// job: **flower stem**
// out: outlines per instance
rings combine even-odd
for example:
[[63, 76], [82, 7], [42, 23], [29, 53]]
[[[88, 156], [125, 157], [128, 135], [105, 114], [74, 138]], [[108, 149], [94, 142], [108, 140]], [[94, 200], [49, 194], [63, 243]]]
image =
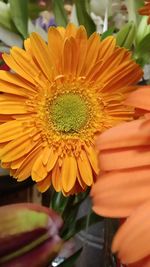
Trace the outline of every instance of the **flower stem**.
[[104, 221], [104, 249], [103, 247], [104, 256], [103, 267], [117, 267], [117, 264], [116, 257], [112, 254], [111, 249], [111, 244], [114, 233], [114, 222], [109, 218], [105, 218]]

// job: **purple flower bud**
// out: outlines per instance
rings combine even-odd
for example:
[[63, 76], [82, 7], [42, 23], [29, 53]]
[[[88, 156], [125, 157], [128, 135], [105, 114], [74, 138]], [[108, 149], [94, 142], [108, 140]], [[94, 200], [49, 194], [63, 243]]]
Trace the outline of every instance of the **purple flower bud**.
[[47, 265], [56, 255], [60, 249], [62, 244], [62, 241], [59, 236], [59, 230], [62, 225], [62, 220], [54, 211], [36, 204], [28, 203], [24, 203], [20, 204], [16, 204], [0, 207], [0, 266], [3, 267], [43, 267]]

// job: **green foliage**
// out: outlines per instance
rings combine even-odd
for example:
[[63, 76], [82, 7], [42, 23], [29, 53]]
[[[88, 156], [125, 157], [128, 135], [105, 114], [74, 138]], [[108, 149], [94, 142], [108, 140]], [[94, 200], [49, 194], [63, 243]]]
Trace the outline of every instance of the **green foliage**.
[[36, 19], [39, 15], [40, 12], [46, 10], [46, 7], [40, 6], [36, 3], [38, 2], [35, 2], [29, 1], [28, 8], [29, 17], [32, 19]]
[[64, 26], [65, 28], [68, 22], [67, 16], [64, 8], [64, 4], [63, 2], [65, 1], [61, 0], [53, 0], [52, 5], [53, 3], [53, 10], [55, 17], [56, 24], [59, 26]]
[[58, 193], [54, 191], [52, 195], [51, 204], [50, 202], [50, 207], [61, 215], [63, 216], [63, 215], [65, 211], [65, 210], [69, 207], [67, 206], [72, 204], [72, 198], [74, 199], [74, 197], [67, 197], [63, 196], [64, 195], [60, 192]]
[[0, 2], [0, 25], [11, 31], [15, 31], [15, 28], [12, 20], [11, 19], [10, 5], [8, 4], [6, 4], [2, 2]]
[[89, 192], [89, 190], [86, 191], [86, 192], [78, 194], [77, 196], [73, 195], [74, 196], [65, 197], [61, 192], [57, 193], [58, 192], [53, 191], [51, 200], [50, 207], [57, 212], [62, 216], [64, 220], [67, 218], [68, 218], [68, 210], [70, 211], [69, 213], [70, 215], [73, 211], [74, 213], [77, 208], [78, 210], [79, 205], [84, 201], [87, 196]]
[[113, 35], [114, 29], [114, 27], [110, 28], [101, 35], [101, 40], [103, 40], [108, 37], [108, 36]]
[[87, 0], [75, 0], [75, 4], [77, 13], [77, 17], [80, 25], [84, 25], [87, 31], [89, 37], [93, 32], [97, 31], [96, 30], [96, 27], [93, 21], [88, 13], [87, 8], [87, 2], [88, 4]]
[[138, 64], [139, 64], [143, 67], [145, 64], [149, 64], [150, 62], [150, 29], [150, 25], [147, 24], [147, 16], [143, 16], [139, 24], [136, 32], [135, 45], [134, 58]]
[[11, 18], [13, 21], [17, 29], [22, 36], [23, 38], [27, 38], [28, 34], [28, 0], [9, 0], [11, 13]]
[[127, 22], [129, 23], [125, 24], [117, 34], [116, 37], [117, 44], [122, 47], [124, 47], [128, 49], [130, 49], [132, 46], [135, 38], [136, 28], [134, 23], [132, 22]]
[[140, 66], [145, 66], [143, 65], [150, 63], [150, 44], [149, 46], [150, 42], [150, 33], [144, 37], [139, 43], [136, 48], [136, 49], [134, 53], [134, 57], [138, 64], [142, 65]]
[[137, 47], [137, 52], [142, 54], [145, 53], [150, 53], [150, 33], [147, 35], [142, 39]]
[[104, 219], [92, 212], [78, 219], [76, 219], [79, 208], [81, 204], [87, 197], [89, 193], [89, 189], [85, 192], [81, 193], [76, 196], [75, 195], [67, 197], [65, 197], [60, 193], [53, 192], [51, 200], [51, 208], [58, 212], [62, 217], [64, 221], [64, 224], [62, 229], [61, 230], [61, 236], [64, 240], [68, 240], [74, 236], [74, 235], [82, 230], [83, 230], [88, 226], [92, 225]]
[[75, 220], [75, 217], [70, 228], [70, 225], [67, 221], [64, 226], [64, 227], [61, 232], [61, 236], [64, 240], [68, 240], [74, 236], [79, 232], [85, 229], [90, 226], [95, 224], [103, 220], [103, 217], [101, 217], [97, 215], [93, 212], [89, 214], [80, 218], [77, 220]]
[[139, 24], [136, 32], [135, 45], [138, 46], [138, 45], [142, 40], [144, 37], [150, 33], [150, 25], [147, 24], [147, 16], [143, 16]]
[[4, 4], [6, 3], [0, 2], [0, 24], [5, 27], [9, 29], [11, 29], [11, 25], [10, 10], [9, 5]]

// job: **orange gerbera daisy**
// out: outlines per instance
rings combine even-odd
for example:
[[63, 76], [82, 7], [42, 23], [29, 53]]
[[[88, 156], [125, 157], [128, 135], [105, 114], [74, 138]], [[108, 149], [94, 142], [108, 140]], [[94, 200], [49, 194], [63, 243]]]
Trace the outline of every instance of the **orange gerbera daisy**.
[[65, 195], [74, 193], [85, 190], [87, 186], [91, 186], [98, 171], [97, 157], [94, 145], [94, 141], [95, 135], [114, 125], [123, 120], [131, 119], [132, 115], [131, 108], [126, 107], [121, 103], [126, 97], [127, 93], [135, 87], [130, 86], [136, 82], [142, 77], [142, 70], [131, 58], [130, 52], [125, 49], [116, 46], [116, 42], [114, 37], [109, 37], [101, 42], [99, 34], [95, 33], [88, 38], [84, 26], [77, 28], [73, 24], [69, 24], [66, 29], [59, 27], [55, 28], [51, 27], [48, 32], [48, 44], [36, 33], [32, 33], [29, 39], [24, 42], [25, 50], [15, 47], [11, 49], [10, 55], [4, 53], [3, 57], [5, 61], [15, 73], [10, 73], [3, 71], [0, 72], [0, 86], [2, 94], [0, 96], [0, 119], [3, 123], [0, 127], [0, 157], [2, 166], [11, 170], [11, 175], [15, 177], [18, 181], [22, 181], [31, 175], [33, 180], [37, 182], [40, 191], [46, 191], [52, 182], [56, 191], [62, 191]]
[[150, 233], [149, 235], [150, 224], [150, 145], [150, 86], [145, 86], [131, 94], [127, 100], [126, 103], [138, 108], [143, 109], [148, 113], [145, 116], [138, 120], [122, 124], [107, 131], [100, 136], [98, 141], [98, 145], [100, 152], [100, 164], [102, 169], [105, 173], [100, 178], [92, 188], [93, 208], [96, 213], [109, 217], [128, 217], [125, 223], [121, 226], [114, 239], [112, 246], [112, 252], [118, 252], [118, 256], [122, 262], [132, 267], [150, 267]]
[[144, 7], [141, 7], [139, 10], [139, 14], [149, 16], [148, 20], [148, 24], [150, 24], [150, 0], [146, 0], [145, 3]]

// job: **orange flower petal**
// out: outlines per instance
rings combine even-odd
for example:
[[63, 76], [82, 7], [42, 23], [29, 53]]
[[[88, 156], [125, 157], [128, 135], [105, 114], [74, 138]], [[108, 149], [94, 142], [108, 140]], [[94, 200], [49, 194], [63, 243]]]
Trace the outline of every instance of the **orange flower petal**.
[[148, 146], [139, 146], [134, 148], [130, 148], [126, 147], [127, 148], [121, 148], [109, 150], [105, 150], [101, 151], [100, 158], [100, 166], [101, 170], [109, 171], [112, 170], [118, 170], [127, 168], [140, 167], [145, 166], [149, 166], [150, 164], [150, 146], [146, 145]]
[[133, 263], [149, 255], [150, 251], [149, 245], [150, 243], [150, 230], [149, 232], [150, 226], [150, 200], [135, 210], [127, 220], [120, 228], [115, 236], [114, 241], [113, 239], [112, 250], [114, 252], [118, 252], [118, 256], [121, 260], [121, 262], [128, 264]]
[[63, 70], [62, 70], [65, 75], [70, 75], [68, 74], [75, 75], [76, 71], [76, 68], [78, 60], [78, 52], [76, 44], [75, 39], [71, 38], [69, 39], [67, 39], [64, 44], [63, 55]]
[[76, 37], [77, 42], [78, 46], [79, 54], [78, 62], [77, 71], [77, 76], [80, 75], [81, 72], [84, 65], [85, 59], [86, 61], [87, 47], [87, 34], [85, 28], [82, 26], [80, 26], [77, 32]]
[[[16, 87], [16, 89], [14, 94], [16, 94], [16, 90], [18, 95], [22, 94], [26, 96], [31, 94], [35, 94], [36, 91], [34, 87], [28, 82], [24, 79], [18, 75], [13, 73], [11, 73], [4, 71], [0, 71], [0, 81], [1, 91], [5, 90], [3, 87], [5, 88], [5, 84], [8, 88], [10, 85], [10, 91], [7, 90], [9, 89], [5, 89], [8, 91], [5, 93], [14, 93], [12, 92], [11, 92], [11, 88], [15, 89], [14, 87]], [[25, 94], [24, 92], [25, 90]]]
[[48, 31], [48, 47], [50, 55], [51, 59], [52, 57], [53, 64], [56, 64], [57, 69], [58, 67], [58, 65], [60, 61], [61, 56], [63, 47], [63, 39], [59, 31], [58, 32], [58, 28], [52, 27], [50, 27]]
[[[57, 29], [59, 33], [60, 33], [63, 38], [64, 38], [66, 30], [64, 27], [60, 26], [58, 26]], [[49, 29], [52, 28], [51, 26]]]
[[34, 163], [39, 156], [42, 151], [42, 147], [40, 145], [38, 146], [29, 152], [27, 156], [23, 158], [25, 159], [21, 161], [23, 162], [22, 163], [17, 170], [15, 174], [15, 178], [16, 176], [18, 181], [22, 181], [28, 178], [31, 174], [32, 168], [34, 164]]
[[[38, 63], [41, 68], [41, 69], [46, 76], [48, 80], [51, 80], [52, 62], [49, 53], [48, 47], [42, 38], [36, 33], [32, 33], [30, 38], [31, 42], [31, 46], [33, 47], [33, 50], [32, 50], [34, 54], [33, 54]], [[42, 50], [42, 54], [41, 52]]]
[[86, 75], [84, 74], [88, 73], [95, 63], [98, 55], [99, 50], [98, 52], [97, 46], [98, 48], [100, 44], [100, 38], [98, 34], [97, 33], [93, 33], [90, 37], [87, 42], [87, 52], [84, 65], [82, 71], [81, 70], [81, 75]]
[[112, 128], [108, 130], [97, 138], [97, 146], [99, 150], [104, 150], [118, 148], [130, 147], [144, 145], [150, 145], [150, 138], [149, 140], [150, 134], [150, 127], [149, 125], [145, 125], [146, 120], [136, 120], [134, 121], [125, 123], [121, 125]]
[[62, 187], [61, 174], [60, 168], [58, 162], [57, 162], [54, 167], [52, 171], [52, 183], [56, 191], [57, 192], [61, 191]]
[[22, 134], [23, 136], [24, 130], [22, 123], [22, 122], [14, 120], [7, 122], [0, 125], [0, 142], [7, 142], [16, 138], [19, 138]]
[[46, 167], [48, 172], [52, 170], [58, 158], [58, 156], [57, 152], [55, 152], [54, 153], [53, 148], [51, 148], [50, 151], [47, 163]]
[[144, 86], [146, 87], [142, 87], [138, 90], [130, 94], [125, 102], [128, 105], [132, 106], [146, 110], [150, 111], [150, 86]]
[[112, 36], [110, 36], [106, 38], [101, 42], [99, 49], [99, 57], [98, 55], [99, 59], [107, 60], [105, 59], [109, 58], [114, 51], [116, 47], [116, 39]]
[[78, 166], [80, 174], [82, 178], [86, 185], [87, 184], [89, 186], [91, 186], [93, 182], [93, 177], [91, 167], [87, 157], [86, 153], [82, 150], [81, 154], [77, 161], [78, 161]]
[[77, 29], [79, 28], [75, 27], [77, 26], [72, 23], [69, 23], [66, 28], [65, 35], [65, 37], [72, 37], [70, 36], [75, 37], [76, 33], [77, 33]]
[[[37, 145], [37, 141], [33, 142], [32, 142], [31, 138], [30, 140], [27, 133], [25, 133], [17, 139], [10, 141], [5, 147], [1, 149], [0, 153], [0, 157], [1, 157], [3, 162], [10, 162], [14, 160], [18, 159], [23, 156], [27, 154]], [[32, 128], [29, 130], [32, 131]]]
[[10, 164], [11, 169], [13, 170], [14, 169], [15, 170], [19, 168], [21, 166], [24, 159], [24, 156], [22, 156], [22, 157], [14, 161]]
[[18, 64], [11, 55], [5, 54], [3, 54], [3, 58], [7, 65], [12, 69], [18, 74], [22, 77], [27, 80], [32, 84], [34, 85], [35, 83], [34, 79], [31, 75], [27, 74], [25, 70], [21, 67], [23, 66], [18, 65]]
[[150, 2], [149, 4], [150, 1], [148, 0], [146, 2], [145, 0], [145, 5], [139, 9], [139, 14], [141, 15], [145, 15], [149, 16], [148, 19], [147, 23], [149, 24], [150, 22]]
[[27, 74], [28, 75], [32, 77], [34, 77], [40, 72], [38, 68], [34, 62], [33, 61], [31, 57], [30, 58], [27, 52], [26, 54], [26, 51], [22, 49], [17, 47], [13, 47], [11, 50], [11, 55], [14, 60]]
[[38, 157], [37, 158], [34, 163], [32, 169], [31, 173], [33, 181], [39, 182], [43, 180], [47, 175], [47, 171], [45, 166], [44, 166], [42, 161], [43, 155], [43, 153], [40, 153], [42, 154]]
[[44, 165], [47, 165], [49, 158], [51, 155], [51, 148], [50, 150], [48, 146], [47, 145], [44, 149], [42, 162], [43, 162]]
[[24, 40], [24, 46], [25, 50], [29, 53], [31, 53], [31, 45], [30, 38], [26, 38], [28, 39]]
[[150, 182], [149, 184], [150, 171], [150, 167], [146, 168], [142, 168], [128, 169], [120, 171], [114, 171], [101, 175], [94, 185], [92, 186], [91, 195], [93, 199], [93, 210], [100, 215], [108, 217], [126, 217], [130, 215], [136, 207], [145, 201], [149, 200]]
[[62, 187], [65, 192], [69, 192], [73, 187], [76, 181], [77, 171], [77, 166], [76, 159], [72, 156], [67, 155], [63, 161], [62, 169], [61, 174], [62, 183]]
[[150, 256], [147, 257], [139, 261], [132, 264], [129, 264], [128, 267], [150, 267]]
[[43, 192], [47, 191], [51, 184], [51, 179], [52, 177], [50, 172], [46, 177], [45, 179], [40, 182], [37, 183], [37, 187], [40, 192], [45, 193]]
[[79, 184], [81, 188], [85, 189], [87, 186], [81, 177], [81, 176], [78, 169], [77, 170], [77, 179]]
[[96, 174], [100, 173], [99, 172], [98, 160], [96, 150], [95, 152], [96, 148], [89, 146], [85, 146], [86, 153], [92, 167]]

